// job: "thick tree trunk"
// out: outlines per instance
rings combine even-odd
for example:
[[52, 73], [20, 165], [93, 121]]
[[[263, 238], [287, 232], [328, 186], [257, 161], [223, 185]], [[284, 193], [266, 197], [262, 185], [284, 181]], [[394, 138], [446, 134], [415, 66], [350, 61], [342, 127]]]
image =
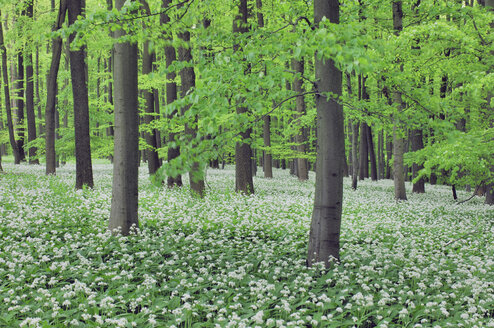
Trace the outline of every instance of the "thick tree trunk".
[[[342, 78], [341, 73], [336, 66], [333, 60], [328, 59], [322, 60], [316, 54], [315, 59], [316, 83], [317, 93], [316, 97], [317, 119], [317, 156], [315, 197], [309, 241], [307, 264], [311, 266], [318, 262], [324, 262], [325, 266], [329, 267], [332, 258], [339, 260], [339, 245], [343, 194], [343, 163], [345, 154], [344, 137], [344, 123], [342, 106], [335, 101], [327, 98], [326, 94], [330, 93], [336, 96], [341, 96]], [[339, 2], [335, 0], [314, 0], [314, 10], [315, 24], [319, 23], [323, 17], [328, 17], [331, 23], [339, 24]]]
[[[150, 175], [154, 174], [160, 166], [157, 150], [157, 130], [153, 128], [151, 131], [145, 131], [145, 139], [149, 148], [146, 150], [148, 169]], [[152, 123], [155, 119], [155, 108], [154, 89], [149, 90], [142, 90], [145, 101], [145, 110], [146, 114], [144, 117], [144, 123], [148, 125]], [[153, 70], [153, 66], [155, 59], [154, 51], [151, 50], [149, 46], [151, 41], [145, 40], [143, 45], [142, 62], [142, 75], [144, 76], [150, 74]], [[140, 0], [147, 15], [151, 15], [151, 11], [146, 0]]]
[[[192, 166], [189, 174], [190, 186], [192, 193], [202, 198], [205, 194], [204, 170], [203, 165], [196, 160], [193, 160]], [[181, 97], [185, 98], [189, 92], [195, 88], [195, 73], [193, 67], [185, 67], [180, 70], [181, 86]], [[185, 124], [185, 135], [190, 142], [194, 142], [197, 134], [197, 125], [198, 119], [197, 115], [194, 115], [193, 119]], [[179, 47], [178, 52], [179, 61], [188, 63], [192, 63], [192, 52], [190, 46], [186, 47]], [[188, 45], [190, 42], [190, 32], [178, 33], [178, 37]], [[182, 115], [192, 107], [188, 105], [182, 109]]]
[[[254, 194], [254, 188], [252, 170], [251, 164], [252, 150], [248, 140], [250, 140], [252, 131], [252, 127], [248, 127], [240, 132], [240, 141], [236, 143], [235, 160], [236, 167], [235, 168], [235, 188], [237, 192], [242, 192], [246, 194]], [[249, 32], [247, 24], [248, 18], [248, 9], [247, 0], [240, 0], [238, 4], [239, 12], [237, 16], [235, 17], [233, 25], [233, 34]], [[238, 102], [236, 111], [237, 115], [247, 115], [249, 109], [241, 105], [244, 101], [240, 100]], [[248, 64], [244, 74], [249, 74], [250, 68], [250, 64]], [[239, 45], [234, 45], [234, 51], [239, 51], [240, 49]]]
[[[109, 223], [109, 230], [113, 232], [117, 229], [124, 235], [128, 234], [132, 226], [138, 227], [138, 170], [139, 134], [138, 127], [139, 119], [138, 114], [137, 45], [129, 42], [114, 44], [114, 66], [113, 77], [115, 88], [114, 110], [115, 118], [115, 131], [114, 154], [113, 177], [111, 211]], [[120, 11], [126, 0], [116, 0], [116, 8]], [[116, 39], [125, 35], [124, 30], [116, 30], [115, 35]]]
[[[293, 85], [293, 91], [298, 94], [302, 94], [304, 92], [302, 76], [304, 75], [304, 63], [303, 59], [299, 61], [294, 59], [292, 61], [292, 68], [297, 74], [294, 80]], [[305, 155], [306, 153], [307, 133], [305, 128], [301, 126], [296, 136], [296, 140], [297, 148], [298, 153]], [[300, 181], [304, 181], [308, 180], [308, 164], [306, 158], [297, 158], [297, 168], [298, 170], [297, 175]], [[299, 119], [306, 114], [306, 107], [304, 95], [299, 97], [296, 97], [296, 104], [297, 116]]]
[[[393, 121], [393, 147], [394, 169], [393, 173], [394, 175], [394, 180], [395, 198], [398, 200], [407, 200], [404, 177], [404, 166], [403, 162], [404, 146], [404, 142], [401, 133], [401, 122], [398, 115], [403, 111], [403, 104], [400, 92], [395, 90], [393, 93], [394, 102], [398, 105], [398, 113], [395, 113]], [[397, 36], [402, 31], [402, 19], [403, 15], [402, 6], [402, 2], [394, 0], [393, 3], [393, 25]], [[400, 63], [400, 71], [404, 70], [403, 69]]]
[[14, 164], [20, 164], [21, 158], [20, 151], [16, 142], [15, 137], [13, 121], [10, 95], [9, 86], [7, 55], [5, 44], [4, 45], [3, 30], [1, 20], [1, 9], [0, 12], [0, 51], [2, 59], [2, 71], [4, 86], [5, 105], [7, 117], [7, 125], [9, 133], [9, 140], [13, 151], [14, 159]]
[[[170, 104], [177, 100], [177, 85], [175, 81], [176, 75], [174, 71], [167, 73], [166, 94], [166, 103]], [[166, 45], [164, 50], [165, 54], [166, 67], [169, 68], [176, 59], [176, 52], [174, 47], [170, 45]], [[168, 147], [167, 159], [168, 163], [180, 156], [180, 147]], [[167, 186], [170, 188], [176, 186], [182, 186], [182, 182], [181, 175], [177, 175], [176, 177], [168, 176], [167, 179]], [[160, 21], [161, 25], [169, 24], [170, 20], [169, 16], [165, 13], [160, 14]], [[173, 142], [175, 139], [176, 133], [168, 133], [168, 143]], [[163, 0], [162, 5], [162, 9], [165, 10], [170, 4], [172, 0]], [[172, 34], [170, 33], [164, 36], [167, 41], [172, 41]], [[169, 117], [170, 118], [178, 114], [175, 110]]]
[[[423, 134], [421, 129], [412, 130], [411, 141], [411, 147], [413, 152], [424, 148], [423, 141]], [[424, 178], [420, 178], [417, 182], [413, 184], [412, 193], [425, 193], [425, 182]], [[420, 170], [423, 169], [423, 165], [419, 165], [414, 163], [412, 166], [412, 174], [413, 178], [417, 177]]]
[[[76, 189], [82, 189], [84, 185], [91, 188], [94, 186], [93, 179], [90, 142], [89, 114], [88, 97], [88, 88], [86, 78], [87, 65], [85, 61], [86, 57], [85, 45], [77, 50], [70, 50], [70, 66], [74, 106], [75, 151], [76, 163]], [[83, 14], [83, 0], [74, 0], [68, 2], [68, 15], [69, 25], [74, 24], [79, 16]], [[69, 39], [71, 44], [75, 37], [74, 32]]]

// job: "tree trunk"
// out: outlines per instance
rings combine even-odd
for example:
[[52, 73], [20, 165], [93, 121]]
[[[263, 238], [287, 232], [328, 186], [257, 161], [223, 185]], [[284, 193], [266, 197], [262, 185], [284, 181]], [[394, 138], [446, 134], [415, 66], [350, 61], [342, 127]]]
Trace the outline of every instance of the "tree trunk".
[[7, 63], [7, 54], [4, 42], [3, 33], [1, 14], [1, 9], [0, 12], [0, 49], [2, 60], [2, 70], [4, 86], [5, 105], [7, 117], [7, 125], [9, 133], [9, 140], [13, 151], [14, 159], [14, 164], [20, 164], [21, 159], [21, 155], [15, 137], [12, 115], [11, 103], [9, 87], [9, 83]]
[[18, 138], [17, 141], [17, 146], [19, 151], [20, 157], [20, 161], [25, 161], [25, 153], [24, 149], [25, 139], [24, 116], [24, 68], [23, 55], [21, 50], [17, 55], [17, 70], [16, 89], [17, 93], [16, 106], [17, 122], [16, 126]]
[[[330, 266], [331, 258], [339, 259], [339, 245], [343, 194], [343, 163], [345, 154], [344, 137], [344, 123], [342, 106], [335, 101], [327, 98], [326, 94], [330, 93], [336, 97], [341, 96], [342, 76], [332, 59], [321, 60], [316, 53], [315, 58], [316, 88], [317, 128], [317, 156], [315, 196], [309, 240], [307, 264], [311, 266], [318, 262], [324, 262], [326, 268]], [[328, 17], [331, 23], [339, 24], [339, 2], [335, 0], [314, 0], [314, 16], [315, 24], [319, 23], [323, 17]]]
[[[403, 109], [403, 104], [400, 91], [395, 90], [393, 93], [394, 102], [398, 105], [398, 113], [395, 113], [393, 121], [394, 122], [393, 129], [393, 146], [394, 168], [393, 175], [394, 173], [394, 180], [395, 198], [398, 200], [407, 200], [404, 177], [404, 166], [403, 162], [404, 144], [400, 129], [401, 123], [399, 116]], [[397, 36], [402, 29], [402, 19], [403, 15], [402, 8], [402, 1], [393, 1], [393, 25]], [[399, 62], [400, 67], [400, 71], [404, 70], [402, 66]]]
[[[114, 157], [111, 211], [109, 223], [109, 229], [113, 234], [116, 229], [120, 228], [120, 232], [124, 235], [128, 234], [132, 226], [138, 227], [138, 169], [139, 135], [138, 127], [139, 121], [138, 113], [137, 44], [128, 42], [114, 44], [114, 64], [113, 77], [115, 88], [114, 110], [115, 120], [115, 128]], [[118, 11], [123, 7], [125, 0], [116, 0], [116, 7]], [[117, 39], [125, 35], [124, 30], [117, 30], [114, 35]]]
[[40, 77], [39, 70], [39, 48], [37, 45], [36, 50], [36, 56], [35, 71], [36, 81], [35, 90], [36, 104], [35, 104], [37, 112], [37, 123], [38, 121], [37, 130], [37, 135], [40, 136], [44, 133], [42, 121], [41, 99], [40, 96], [40, 82], [39, 75]]
[[382, 129], [381, 129], [378, 136], [378, 178], [383, 180], [384, 176], [384, 166], [385, 161], [384, 154], [384, 133]]
[[[29, 50], [25, 50], [24, 54], [26, 63], [26, 114], [27, 118], [28, 138], [28, 142], [33, 142], [36, 138], [36, 120], [34, 104], [34, 77], [33, 58], [32, 54]], [[28, 151], [29, 159], [29, 164], [39, 164], [39, 160], [36, 158], [37, 154], [37, 150], [35, 146], [30, 146]], [[26, 14], [32, 21], [33, 17], [33, 2], [28, 0], [28, 4], [26, 10]]]
[[353, 131], [352, 136], [352, 157], [353, 161], [352, 184], [352, 190], [356, 190], [358, 185], [359, 171], [359, 150], [358, 146], [359, 136], [359, 123], [355, 122], [352, 127]]
[[[254, 188], [251, 163], [252, 150], [248, 140], [251, 138], [252, 128], [248, 127], [239, 133], [241, 140], [236, 143], [235, 156], [235, 165], [236, 163], [235, 172], [235, 188], [237, 192], [242, 192], [246, 194], [254, 194]], [[238, 5], [239, 11], [233, 22], [233, 33], [244, 33], [248, 32], [248, 11], [247, 0], [240, 0]], [[241, 105], [243, 102], [241, 98], [238, 102], [236, 111], [237, 115], [247, 115], [249, 109]], [[250, 66], [248, 63], [244, 73], [249, 75]], [[240, 51], [239, 45], [234, 45], [234, 51]]]
[[[172, 70], [171, 72], [167, 73], [166, 94], [166, 103], [170, 104], [177, 100], [177, 85], [175, 81], [176, 75]], [[170, 45], [166, 45], [164, 50], [165, 52], [166, 67], [169, 68], [176, 59], [176, 52], [174, 47]], [[168, 163], [180, 156], [180, 149], [178, 145], [177, 147], [168, 147], [167, 159]], [[170, 188], [176, 186], [182, 186], [181, 174], [174, 177], [170, 176], [167, 177], [167, 186]], [[164, 11], [160, 16], [160, 24], [164, 25], [170, 22], [169, 16]], [[166, 10], [172, 1], [170, 0], [163, 0], [161, 9]], [[168, 134], [168, 143], [173, 142], [175, 139], [176, 134], [172, 132]], [[168, 41], [172, 41], [172, 34], [169, 32], [163, 37]], [[179, 113], [175, 111], [170, 114], [169, 118], [171, 118]]]
[[[76, 189], [82, 189], [84, 185], [91, 188], [93, 187], [93, 178], [91, 158], [89, 118], [88, 93], [88, 88], [86, 78], [87, 65], [85, 61], [86, 57], [85, 45], [77, 50], [70, 50], [70, 66], [74, 106], [75, 151], [76, 163]], [[69, 25], [74, 24], [80, 15], [83, 15], [83, 0], [74, 0], [68, 2], [68, 15]], [[71, 45], [75, 37], [74, 32], [69, 38]]]
[[387, 135], [386, 138], [386, 163], [386, 173], [385, 178], [387, 179], [391, 179], [393, 178], [392, 173], [391, 165], [390, 165], [392, 157], [393, 151], [393, 144], [389, 135]]
[[372, 130], [370, 126], [367, 126], [367, 138], [369, 154], [370, 161], [371, 175], [371, 179], [372, 181], [376, 181], [378, 180], [377, 173], [376, 159], [374, 143], [372, 135]]
[[[292, 68], [297, 74], [295, 77], [293, 84], [293, 91], [298, 94], [302, 94], [304, 92], [302, 76], [304, 75], [304, 60], [300, 60], [292, 59]], [[307, 133], [305, 128], [301, 126], [296, 136], [296, 140], [297, 148], [298, 153], [305, 155], [306, 153]], [[304, 181], [308, 180], [308, 164], [306, 158], [297, 158], [297, 175], [300, 181]], [[300, 118], [306, 114], [306, 105], [304, 96], [299, 96], [301, 97], [296, 97], [296, 102], [297, 118], [301, 119]]]
[[[494, 182], [489, 184], [486, 187], [486, 195], [485, 204], [490, 205], [494, 205]], [[493, 93], [491, 89], [488, 94], [486, 101], [487, 105], [488, 105], [491, 112], [493, 112], [494, 108], [490, 105], [492, 102]], [[492, 14], [494, 11], [494, 0], [485, 0], [485, 5], [490, 11]], [[493, 19], [490, 23], [490, 24], [491, 33], [493, 29], [494, 31], [494, 21]], [[494, 129], [494, 122], [490, 121], [490, 127]], [[494, 173], [494, 166], [492, 166], [491, 169], [491, 173]], [[491, 50], [491, 55], [494, 55], [494, 51]], [[492, 68], [489, 70], [491, 74], [492, 72]]]
[[367, 125], [364, 121], [360, 125], [360, 140], [359, 153], [360, 151], [359, 158], [359, 180], [363, 180], [369, 176], [368, 171], [369, 164], [368, 157], [368, 144], [369, 144], [367, 140], [368, 135], [367, 132]]
[[273, 172], [271, 149], [270, 151], [269, 147], [271, 147], [271, 140], [270, 136], [271, 132], [270, 129], [271, 119], [269, 115], [265, 115], [263, 119], [264, 121], [263, 130], [263, 134], [264, 146], [268, 148], [264, 152], [264, 162], [263, 160], [264, 168], [264, 177], [267, 178], [273, 178]]
[[[154, 174], [160, 166], [157, 150], [157, 130], [153, 128], [151, 131], [145, 131], [145, 139], [148, 146], [146, 150], [148, 169], [150, 175]], [[149, 90], [142, 90], [145, 101], [145, 110], [146, 114], [144, 117], [144, 123], [149, 126], [155, 119], [155, 108], [154, 89]], [[142, 75], [144, 76], [150, 74], [153, 70], [153, 64], [155, 60], [155, 56], [154, 51], [150, 50], [150, 40], [145, 40], [143, 45], [142, 60]], [[151, 11], [146, 0], [140, 0], [147, 15], [151, 15]]]
[[[421, 129], [412, 130], [411, 141], [411, 150], [414, 152], [424, 148], [423, 141], [423, 134]], [[412, 193], [425, 193], [425, 182], [424, 178], [420, 178], [417, 182], [413, 184]], [[423, 169], [423, 165], [419, 165], [415, 163], [412, 166], [412, 177], [414, 178], [418, 176], [418, 172]]]
[[[189, 174], [190, 186], [192, 193], [202, 198], [205, 194], [204, 170], [201, 163], [194, 159]], [[195, 88], [195, 73], [193, 67], [185, 67], [180, 70], [181, 86], [181, 97], [185, 98], [189, 92]], [[193, 143], [196, 138], [198, 117], [196, 114], [190, 122], [186, 122], [184, 131], [188, 141]], [[192, 63], [192, 53], [190, 45], [187, 47], [179, 46], [178, 53], [179, 61], [188, 63]], [[189, 44], [190, 42], [190, 32], [183, 32], [178, 34], [178, 36], [184, 43]], [[182, 115], [190, 109], [191, 105], [188, 105], [182, 109]]]

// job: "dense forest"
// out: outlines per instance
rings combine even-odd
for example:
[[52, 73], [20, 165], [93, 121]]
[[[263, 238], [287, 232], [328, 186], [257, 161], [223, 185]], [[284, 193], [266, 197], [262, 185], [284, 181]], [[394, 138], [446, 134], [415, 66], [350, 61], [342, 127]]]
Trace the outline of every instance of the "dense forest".
[[[457, 237], [443, 231], [450, 239], [437, 246], [446, 258], [451, 245], [468, 240], [471, 253], [460, 255], [487, 258], [492, 251], [492, 209], [494, 193], [494, 0], [443, 1], [439, 0], [288, 0], [126, 0], [0, 0], [0, 170], [2, 218], [7, 223], [12, 212], [24, 213], [24, 207], [7, 202], [8, 191], [24, 184], [35, 194], [46, 187], [64, 199], [57, 205], [70, 207], [85, 198], [91, 205], [83, 211], [90, 221], [78, 233], [91, 235], [92, 244], [76, 257], [83, 267], [96, 258], [104, 266], [109, 258], [127, 253], [125, 241], [134, 251], [170, 247], [151, 232], [169, 224], [182, 248], [190, 247], [181, 238], [211, 239], [215, 231], [230, 231], [232, 247], [247, 247], [236, 240], [235, 232], [245, 226], [240, 217], [250, 210], [239, 204], [275, 192], [300, 200], [300, 208], [276, 197], [280, 206], [287, 206], [287, 212], [268, 205], [269, 211], [299, 218], [298, 223], [273, 220], [286, 236], [259, 222], [238, 233], [255, 244], [293, 242], [286, 254], [295, 262], [303, 248], [304, 265], [292, 262], [296, 270], [276, 282], [310, 276], [318, 290], [286, 306], [299, 310], [306, 300], [321, 297], [321, 290], [339, 286], [337, 268], [350, 262], [351, 242], [365, 248], [374, 245], [354, 220], [366, 207], [363, 197], [380, 194], [371, 210], [379, 212], [379, 202], [402, 221], [396, 230], [372, 232], [388, 242], [409, 222], [428, 199], [449, 204], [478, 224]], [[344, 315], [331, 325], [331, 318], [345, 312], [346, 306], [321, 300], [324, 311], [308, 310], [311, 319], [293, 326], [320, 327], [432, 326], [434, 319], [428, 312], [408, 316], [415, 307], [400, 307], [385, 315], [371, 310]], [[243, 312], [246, 322], [226, 317], [210, 304], [191, 310], [182, 306], [177, 326], [225, 326], [228, 320], [235, 327], [258, 324], [281, 327], [288, 322], [268, 321], [276, 306], [263, 307], [250, 300], [254, 314]], [[178, 198], [200, 221], [177, 224], [175, 211], [163, 221], [150, 220], [149, 213], [163, 213], [145, 197], [161, 199], [156, 190]], [[459, 313], [452, 325], [493, 324], [492, 296], [483, 302], [474, 302], [479, 309]], [[436, 217], [441, 226], [462, 229], [449, 221], [454, 209], [441, 207], [439, 212], [424, 207], [424, 226], [410, 235], [436, 233], [426, 216]], [[8, 326], [67, 326], [70, 320], [29, 322], [30, 317], [15, 315], [0, 322]], [[231, 199], [236, 216], [227, 223], [203, 222], [203, 211], [222, 214], [228, 206], [223, 198]], [[145, 304], [139, 303], [119, 312], [105, 312], [108, 318], [147, 315]], [[146, 324], [170, 326], [169, 315], [149, 311]], [[100, 325], [98, 310], [88, 307], [83, 321], [89, 327]], [[180, 272], [176, 250], [163, 254], [163, 261]], [[16, 237], [6, 230], [0, 234], [6, 240], [32, 240], [29, 229], [22, 227], [26, 235]], [[198, 295], [188, 290], [171, 308], [179, 308]], [[365, 288], [340, 297], [374, 303], [363, 295]], [[53, 220], [64, 231], [78, 224], [74, 216], [66, 222]], [[0, 258], [0, 276], [9, 280], [7, 260]], [[6, 282], [0, 295], [9, 298], [16, 284]], [[241, 265], [260, 270], [265, 265], [254, 259]], [[93, 219], [104, 223], [106, 230], [91, 230]], [[201, 256], [191, 251], [193, 256], [183, 263], [194, 266]], [[485, 238], [485, 254], [471, 244]], [[145, 277], [156, 271], [141, 260]], [[106, 326], [126, 327], [127, 323], [106, 321]], [[491, 274], [480, 271], [480, 281], [489, 281]], [[110, 253], [101, 252], [100, 243], [113, 247]], [[69, 302], [60, 306], [65, 311], [77, 309]], [[301, 191], [289, 193], [273, 182]], [[152, 241], [138, 245], [139, 235]], [[469, 212], [472, 202], [481, 212]], [[341, 230], [348, 224], [355, 235]], [[164, 208], [177, 200], [165, 199]], [[151, 276], [130, 285], [149, 282]], [[327, 284], [317, 279], [330, 275]], [[237, 300], [222, 300], [234, 307]], [[197, 275], [199, 268], [183, 275]], [[228, 292], [225, 285], [214, 292]], [[165, 296], [175, 302], [173, 291]], [[38, 181], [22, 175], [38, 175]], [[196, 287], [206, 293], [210, 286]], [[4, 242], [1, 257], [8, 253]], [[75, 181], [67, 188], [68, 176]], [[217, 313], [210, 317], [200, 311]]]

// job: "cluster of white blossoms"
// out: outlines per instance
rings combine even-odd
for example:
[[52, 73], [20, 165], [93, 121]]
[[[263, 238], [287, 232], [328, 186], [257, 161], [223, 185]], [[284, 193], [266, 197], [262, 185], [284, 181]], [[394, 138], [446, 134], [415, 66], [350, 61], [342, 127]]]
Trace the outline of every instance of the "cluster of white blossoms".
[[[392, 181], [361, 181], [357, 192], [349, 189], [350, 181], [346, 179], [341, 234], [341, 262], [326, 270], [319, 266], [307, 269], [305, 262], [314, 191], [314, 176], [302, 184], [287, 171], [275, 170], [274, 180], [255, 177], [256, 195], [246, 196], [234, 193], [234, 169], [207, 171], [207, 195], [204, 200], [192, 198], [187, 187], [172, 190], [154, 186], [149, 181], [145, 166], [140, 169], [139, 215], [140, 231], [127, 237], [113, 237], [107, 230], [111, 199], [111, 165], [95, 165], [95, 189], [74, 191], [74, 166], [67, 165], [59, 169], [56, 176], [46, 177], [42, 167], [4, 164], [5, 173], [0, 178], [0, 300], [1, 325], [12, 327], [56, 327], [79, 326], [108, 327], [185, 327], [198, 323], [205, 327], [351, 327], [367, 326], [388, 327], [494, 327], [494, 209], [476, 199], [461, 205], [453, 205], [448, 187], [428, 186], [425, 195], [409, 195], [409, 202], [394, 202]], [[467, 193], [459, 191], [460, 197], [467, 197]]]

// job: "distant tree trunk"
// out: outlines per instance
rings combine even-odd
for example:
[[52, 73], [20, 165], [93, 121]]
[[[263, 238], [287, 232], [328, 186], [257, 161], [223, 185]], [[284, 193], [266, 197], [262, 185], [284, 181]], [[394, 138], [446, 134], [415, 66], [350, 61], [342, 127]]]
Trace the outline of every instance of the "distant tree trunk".
[[[170, 104], [177, 100], [177, 85], [175, 81], [176, 75], [172, 70], [171, 72], [167, 73], [166, 94], [166, 103]], [[166, 66], [168, 69], [176, 59], [176, 52], [174, 47], [170, 45], [165, 45], [165, 54]], [[180, 147], [168, 147], [167, 159], [168, 163], [180, 156]], [[181, 175], [177, 175], [176, 177], [168, 176], [167, 181], [167, 186], [170, 188], [176, 186], [182, 186], [182, 182]], [[170, 22], [170, 17], [165, 13], [160, 14], [160, 24], [164, 25]], [[163, 0], [162, 5], [162, 9], [166, 9], [171, 4], [172, 0]], [[176, 134], [172, 132], [168, 134], [168, 143], [173, 142], [175, 139]], [[172, 41], [172, 33], [168, 32], [168, 34], [163, 37], [168, 41]], [[175, 111], [170, 114], [170, 118], [178, 114], [179, 112]]]
[[36, 46], [36, 56], [35, 71], [36, 81], [35, 90], [36, 104], [35, 104], [37, 111], [37, 123], [38, 121], [37, 130], [37, 135], [40, 136], [44, 133], [42, 121], [42, 113], [41, 106], [40, 89], [39, 68], [39, 48], [40, 47]]
[[[304, 60], [300, 60], [292, 59], [292, 68], [297, 74], [294, 80], [293, 85], [293, 91], [298, 94], [302, 94], [304, 92], [302, 76], [304, 75]], [[307, 133], [305, 128], [301, 126], [296, 136], [297, 150], [299, 154], [306, 154]], [[306, 158], [297, 158], [297, 168], [298, 170], [297, 175], [300, 181], [308, 180], [308, 163]], [[306, 107], [305, 100], [304, 96], [300, 96], [296, 98], [296, 104], [297, 116], [299, 119], [306, 114]]]
[[15, 164], [20, 164], [21, 159], [21, 155], [15, 137], [11, 105], [9, 86], [7, 55], [6, 48], [4, 43], [1, 13], [0, 9], [0, 51], [2, 59], [2, 71], [4, 86], [5, 105], [7, 117], [7, 125], [9, 133], [9, 140], [13, 151]]
[[367, 126], [367, 138], [369, 153], [371, 172], [371, 179], [372, 181], [376, 181], [378, 180], [377, 173], [376, 159], [374, 143], [372, 134], [372, 130], [370, 126]]
[[[394, 176], [395, 198], [398, 200], [407, 200], [404, 177], [404, 166], [403, 162], [404, 144], [400, 129], [401, 123], [399, 118], [399, 114], [403, 109], [403, 104], [400, 91], [395, 90], [393, 93], [394, 102], [398, 105], [398, 113], [395, 113], [393, 129], [393, 140]], [[402, 2], [394, 0], [392, 5], [393, 7], [393, 25], [396, 35], [399, 35], [402, 29], [402, 21], [403, 15], [402, 6]], [[400, 64], [400, 71], [402, 71], [404, 67]]]
[[[160, 166], [157, 150], [157, 130], [153, 128], [151, 131], [145, 131], [145, 138], [146, 142], [149, 147], [146, 151], [147, 158], [148, 170], [150, 175], [154, 174]], [[155, 119], [155, 108], [154, 89], [150, 90], [142, 90], [145, 101], [145, 110], [146, 114], [144, 117], [144, 124], [150, 125]], [[143, 45], [142, 62], [142, 73], [144, 76], [150, 74], [153, 70], [153, 66], [155, 59], [155, 54], [150, 48], [150, 40], [145, 40]], [[143, 5], [146, 14], [151, 15], [151, 11], [146, 0], [139, 0]]]
[[352, 189], [355, 190], [357, 189], [359, 177], [359, 150], [358, 146], [359, 134], [359, 123], [355, 122], [352, 127], [353, 131], [352, 136], [352, 156], [353, 160], [352, 185]]
[[[205, 196], [204, 170], [201, 163], [194, 159], [189, 173], [190, 187], [192, 192], [201, 198]], [[181, 86], [181, 97], [185, 98], [189, 92], [195, 88], [195, 73], [193, 67], [185, 67], [180, 70]], [[190, 142], [195, 142], [194, 140], [197, 134], [197, 125], [198, 119], [197, 115], [194, 115], [193, 119], [185, 124], [185, 134]], [[186, 47], [179, 47], [178, 52], [179, 61], [188, 63], [192, 63], [192, 52], [190, 46]], [[190, 42], [190, 32], [182, 32], [177, 35], [184, 43], [189, 44]], [[182, 115], [190, 109], [191, 105], [188, 105], [182, 109]]]
[[384, 166], [385, 161], [384, 156], [384, 134], [383, 130], [380, 130], [378, 137], [378, 178], [383, 180], [384, 176]]
[[[252, 127], [248, 127], [239, 133], [241, 140], [236, 143], [235, 156], [235, 164], [236, 162], [235, 173], [236, 180], [235, 188], [237, 192], [242, 192], [246, 194], [254, 194], [254, 188], [251, 163], [252, 150], [248, 140], [251, 138]], [[233, 33], [244, 33], [248, 32], [248, 9], [247, 0], [240, 0], [238, 4], [239, 12], [235, 18], [233, 24]], [[240, 99], [237, 103], [237, 110], [236, 108], [237, 115], [246, 115], [249, 109], [242, 105], [243, 101]], [[250, 64], [247, 64], [247, 68], [244, 70], [245, 74], [249, 74], [250, 70]], [[239, 51], [240, 49], [239, 45], [234, 45], [234, 51]]]
[[17, 145], [20, 156], [20, 161], [25, 161], [25, 155], [24, 146], [25, 142], [24, 113], [24, 68], [23, 55], [21, 50], [17, 55], [17, 76], [16, 85], [17, 97], [16, 101], [17, 107], [16, 114], [17, 112], [17, 136], [18, 134]]
[[359, 167], [359, 180], [363, 180], [369, 176], [368, 171], [369, 164], [368, 157], [368, 146], [369, 144], [367, 140], [368, 136], [367, 131], [368, 125], [364, 122], [363, 121], [360, 125], [360, 133], [359, 162], [360, 160]]
[[386, 173], [385, 178], [387, 179], [391, 179], [393, 178], [391, 164], [390, 165], [391, 161], [393, 152], [393, 146], [392, 139], [388, 134], [386, 137]]
[[[423, 141], [423, 134], [421, 129], [412, 130], [411, 141], [411, 147], [413, 152], [417, 151], [424, 148]], [[420, 178], [417, 182], [413, 184], [412, 193], [425, 193], [425, 182], [424, 178]], [[423, 165], [419, 165], [415, 163], [412, 166], [412, 174], [413, 178], [417, 177], [420, 170], [423, 169]]]
[[[113, 77], [115, 88], [115, 104], [114, 108], [115, 120], [115, 131], [114, 154], [113, 177], [111, 211], [109, 223], [109, 231], [114, 232], [118, 227], [123, 235], [127, 235], [133, 225], [138, 229], [138, 168], [139, 136], [138, 125], [139, 121], [138, 110], [138, 82], [137, 44], [128, 42], [114, 44], [114, 64]], [[125, 0], [116, 0], [116, 7], [118, 11], [124, 6]], [[125, 35], [124, 30], [117, 30], [114, 35], [117, 39]]]
[[271, 150], [268, 148], [271, 147], [271, 133], [270, 129], [271, 119], [269, 115], [265, 115], [263, 119], [264, 120], [263, 131], [263, 135], [264, 145], [267, 149], [264, 152], [264, 162], [263, 160], [264, 168], [264, 177], [267, 178], [273, 178], [273, 171]]
[[[317, 154], [315, 200], [310, 231], [307, 264], [311, 266], [318, 262], [324, 262], [326, 268], [330, 266], [331, 258], [339, 259], [339, 244], [343, 194], [343, 162], [345, 154], [344, 137], [344, 123], [342, 106], [335, 101], [327, 98], [329, 93], [337, 97], [341, 95], [342, 79], [341, 73], [336, 66], [333, 60], [328, 59], [322, 60], [316, 54], [315, 59], [316, 87], [317, 129]], [[339, 24], [339, 2], [335, 0], [314, 0], [314, 20], [316, 25], [326, 16], [331, 23]]]

